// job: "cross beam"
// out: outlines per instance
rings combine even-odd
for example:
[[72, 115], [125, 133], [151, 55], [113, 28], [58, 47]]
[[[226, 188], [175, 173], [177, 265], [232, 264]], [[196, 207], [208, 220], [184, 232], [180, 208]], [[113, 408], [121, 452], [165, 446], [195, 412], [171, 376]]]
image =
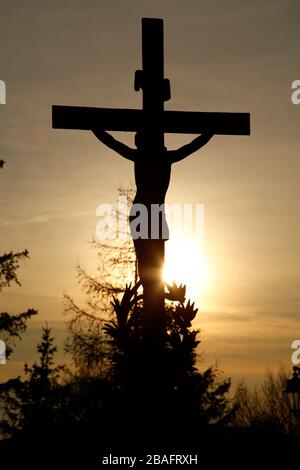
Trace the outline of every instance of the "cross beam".
[[164, 101], [170, 100], [170, 85], [168, 80], [164, 79], [163, 26], [163, 19], [142, 18], [142, 58], [143, 70], [136, 71], [134, 87], [136, 91], [143, 89], [143, 110], [131, 109], [97, 108], [87, 107], [63, 106], [53, 106], [52, 117], [53, 128], [80, 130], [90, 130], [99, 127], [105, 130], [135, 132], [141, 129], [150, 131], [152, 144], [154, 135], [159, 145], [163, 144], [163, 133], [200, 134], [207, 131], [214, 134], [229, 135], [250, 135], [250, 113], [204, 112], [164, 111]]
[[[53, 105], [52, 110], [52, 127], [58, 129], [87, 130], [95, 129], [97, 127], [110, 131], [116, 131], [135, 132], [144, 128], [147, 123], [147, 119], [143, 110], [133, 109], [103, 108]], [[163, 132], [169, 133], [199, 134], [209, 131], [214, 134], [227, 135], [250, 135], [250, 113], [212, 112], [164, 111], [160, 121]]]

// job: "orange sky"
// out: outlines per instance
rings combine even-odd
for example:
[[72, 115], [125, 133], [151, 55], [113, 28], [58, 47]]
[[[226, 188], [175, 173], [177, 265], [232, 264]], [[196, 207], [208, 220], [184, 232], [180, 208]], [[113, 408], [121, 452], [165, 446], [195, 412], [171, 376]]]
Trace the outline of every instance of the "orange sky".
[[[166, 104], [168, 109], [210, 111], [252, 112], [252, 137], [214, 137], [207, 147], [174, 167], [167, 202], [202, 203], [205, 207], [205, 253], [211, 277], [206, 292], [197, 302], [200, 309], [199, 320], [207, 365], [216, 360], [228, 375], [247, 378], [250, 382], [259, 380], [267, 367], [276, 367], [281, 362], [290, 365], [291, 341], [300, 337], [299, 246], [300, 185], [299, 134], [300, 106], [291, 105], [291, 82], [299, 78], [299, 2], [276, 0], [269, 2], [238, 0], [226, 2], [220, 0], [200, 1], [107, 1], [83, 0], [42, 2], [35, 0], [24, 2], [13, 0], [1, 7], [0, 30], [0, 77], [7, 85], [7, 105], [0, 105], [0, 155], [7, 163], [1, 174], [0, 252], [28, 248], [31, 258], [19, 270], [22, 288], [12, 287], [1, 295], [1, 310], [15, 312], [31, 307], [39, 308], [39, 317], [32, 322], [28, 333], [8, 365], [0, 367], [1, 377], [8, 376], [21, 368], [24, 360], [31, 361], [41, 322], [48, 321], [61, 345], [63, 336], [62, 295], [65, 291], [76, 293], [75, 266], [78, 261], [92, 271], [96, 266], [96, 258], [88, 243], [95, 232], [97, 222], [96, 209], [101, 202], [115, 202], [118, 185], [128, 185], [133, 179], [132, 165], [102, 146], [90, 132], [51, 130], [51, 104], [119, 107], [141, 107], [141, 95], [133, 91], [134, 70], [141, 67], [141, 17], [160, 17], [165, 19], [165, 75], [171, 80], [172, 100]], [[168, 147], [173, 148], [190, 139], [183, 136], [167, 136]], [[132, 136], [117, 134], [126, 142], [132, 144]]]

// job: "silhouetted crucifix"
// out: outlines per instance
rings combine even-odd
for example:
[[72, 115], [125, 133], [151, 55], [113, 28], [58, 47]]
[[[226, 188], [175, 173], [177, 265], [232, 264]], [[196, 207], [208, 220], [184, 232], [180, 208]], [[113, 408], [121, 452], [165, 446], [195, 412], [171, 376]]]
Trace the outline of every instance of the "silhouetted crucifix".
[[[61, 106], [53, 106], [53, 128], [91, 130], [106, 145], [124, 157], [134, 162], [135, 169], [136, 193], [130, 217], [130, 222], [138, 263], [139, 276], [143, 287], [143, 305], [145, 332], [153, 336], [162, 330], [165, 293], [162, 272], [164, 261], [164, 243], [169, 237], [163, 209], [161, 216], [159, 235], [152, 236], [153, 221], [151, 217], [151, 208], [155, 205], [163, 205], [169, 184], [172, 164], [183, 159], [206, 144], [214, 134], [233, 135], [250, 135], [250, 113], [224, 113], [164, 111], [164, 102], [170, 99], [170, 83], [164, 76], [163, 35], [163, 20], [142, 18], [142, 55], [143, 69], [136, 71], [134, 89], [143, 91], [143, 110]], [[166, 133], [202, 134], [188, 144], [175, 151], [167, 151], [164, 145], [164, 135]], [[136, 149], [132, 149], [115, 139], [105, 131], [127, 131], [136, 132]], [[147, 237], [142, 229], [142, 235], [138, 237], [136, 225], [140, 204], [148, 210], [147, 224]]]

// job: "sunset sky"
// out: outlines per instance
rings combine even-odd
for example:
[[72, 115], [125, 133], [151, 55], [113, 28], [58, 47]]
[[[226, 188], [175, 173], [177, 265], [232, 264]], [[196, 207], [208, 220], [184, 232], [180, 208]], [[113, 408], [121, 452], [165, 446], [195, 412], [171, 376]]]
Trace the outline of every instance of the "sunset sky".
[[[7, 161], [0, 175], [0, 252], [28, 248], [31, 257], [18, 270], [22, 287], [13, 287], [1, 293], [1, 311], [20, 312], [32, 307], [39, 309], [39, 316], [30, 322], [28, 332], [7, 365], [0, 367], [0, 380], [21, 371], [24, 362], [32, 360], [41, 325], [47, 320], [58, 340], [61, 361], [64, 324], [62, 297], [65, 291], [81, 299], [74, 269], [78, 262], [93, 274], [98, 259], [89, 244], [97, 225], [96, 207], [101, 203], [115, 203], [119, 184], [126, 186], [133, 182], [133, 165], [106, 148], [88, 131], [52, 130], [51, 125], [51, 105], [56, 104], [87, 106], [141, 108], [141, 94], [133, 90], [134, 71], [141, 68], [141, 17], [163, 18], [165, 27], [165, 76], [171, 80], [172, 99], [165, 105], [168, 110], [251, 112], [251, 137], [216, 136], [199, 152], [174, 166], [167, 202], [204, 204], [205, 220], [204, 231], [205, 289], [194, 298], [200, 311], [197, 322], [202, 331], [201, 349], [206, 365], [216, 362], [226, 374], [237, 379], [243, 377], [250, 383], [259, 382], [268, 367], [275, 369], [282, 363], [290, 366], [291, 342], [300, 338], [300, 242], [300, 176], [299, 137], [300, 107], [291, 104], [291, 83], [300, 77], [299, 40], [300, 4], [295, 0], [250, 1], [242, 0], [127, 0], [70, 0], [36, 1], [7, 0], [1, 3], [0, 32], [0, 79], [7, 83], [7, 105], [0, 105], [0, 157]], [[166, 135], [167, 147], [174, 148], [190, 140], [191, 136]], [[118, 137], [133, 146], [132, 135], [118, 133]], [[195, 255], [194, 264], [203, 262]]]

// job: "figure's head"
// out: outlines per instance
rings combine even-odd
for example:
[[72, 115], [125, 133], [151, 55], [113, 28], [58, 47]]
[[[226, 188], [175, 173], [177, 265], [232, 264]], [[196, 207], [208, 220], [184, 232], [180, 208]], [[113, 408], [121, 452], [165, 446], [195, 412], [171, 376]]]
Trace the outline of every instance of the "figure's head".
[[[135, 145], [139, 151], [140, 150], [145, 146], [145, 135], [144, 131], [137, 131], [135, 135]], [[167, 147], [163, 146], [164, 151], [167, 151]], [[145, 151], [145, 148], [144, 149]]]

